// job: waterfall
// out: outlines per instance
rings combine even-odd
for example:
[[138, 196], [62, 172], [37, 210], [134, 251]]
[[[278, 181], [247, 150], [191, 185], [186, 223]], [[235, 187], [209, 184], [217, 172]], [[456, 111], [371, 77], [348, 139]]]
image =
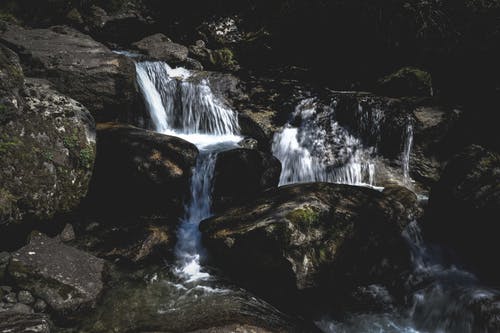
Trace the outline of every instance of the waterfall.
[[[306, 99], [299, 103], [292, 116], [292, 120], [279, 132], [275, 134], [272, 146], [273, 154], [281, 161], [283, 169], [280, 180], [280, 185], [295, 183], [320, 181], [356, 185], [366, 185], [371, 186], [375, 185], [375, 164], [373, 158], [373, 150], [362, 145], [361, 141], [353, 136], [330, 116], [334, 113], [333, 107], [324, 106], [320, 107], [315, 99]], [[297, 121], [301, 124], [296, 126]]]
[[404, 181], [407, 185], [411, 182], [410, 171], [410, 165], [411, 151], [413, 143], [413, 125], [411, 119], [408, 119], [407, 124], [405, 128], [403, 140], [403, 150], [401, 159], [402, 161], [402, 165]]
[[212, 180], [216, 158], [218, 152], [236, 147], [241, 138], [239, 134], [239, 127], [237, 114], [229, 108], [213, 94], [207, 79], [195, 77], [193, 73], [183, 68], [172, 69], [169, 65], [163, 62], [141, 62], [136, 64], [137, 80], [156, 131], [160, 133], [176, 136], [184, 139], [196, 145], [200, 152], [191, 180], [191, 193], [189, 201], [185, 204], [185, 213], [177, 234], [178, 241], [175, 250], [177, 261], [174, 271], [184, 282], [193, 282], [209, 278], [209, 274], [203, 271], [200, 263], [203, 258], [204, 252], [201, 244], [198, 226], [201, 221], [211, 216], [211, 202]]

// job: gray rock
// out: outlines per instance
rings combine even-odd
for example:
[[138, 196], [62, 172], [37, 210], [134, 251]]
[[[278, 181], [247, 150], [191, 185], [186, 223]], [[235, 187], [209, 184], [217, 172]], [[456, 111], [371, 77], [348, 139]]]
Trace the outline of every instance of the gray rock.
[[176, 65], [181, 64], [187, 60], [189, 51], [188, 48], [182, 45], [172, 42], [172, 40], [160, 33], [147, 37], [133, 44], [134, 47], [148, 56], [156, 59], [164, 61], [171, 65]]
[[104, 261], [86, 253], [63, 244], [58, 239], [53, 239], [41, 234], [33, 234], [28, 245], [13, 253], [8, 272], [18, 287], [29, 291], [38, 298], [42, 299], [49, 304], [51, 309], [59, 315], [70, 315], [76, 311], [80, 311], [93, 306], [102, 292], [103, 286]]
[[29, 306], [25, 304], [20, 303], [16, 303], [13, 307], [9, 309], [10, 312], [26, 314], [30, 314], [34, 313], [33, 309]]
[[108, 48], [92, 39], [88, 36], [67, 27], [54, 27], [50, 29], [26, 29], [13, 25], [8, 24], [6, 30], [0, 34], [0, 39], [20, 55], [24, 71], [29, 76], [45, 78], [51, 81], [59, 91], [71, 97], [85, 105], [98, 121], [108, 121], [127, 117], [128, 112], [137, 111], [138, 107], [142, 106], [135, 79], [135, 66], [131, 59], [111, 52]]
[[12, 303], [10, 304], [16, 303], [18, 302], [17, 295], [13, 292], [9, 292], [11, 293], [6, 293], [3, 297], [3, 301], [5, 301], [7, 303]]
[[258, 142], [256, 139], [250, 138], [246, 138], [237, 143], [242, 148], [256, 150], [254, 149], [258, 149]]
[[35, 301], [35, 299], [29, 291], [27, 291], [23, 290], [25, 291], [20, 291], [17, 296], [18, 301], [23, 304], [30, 305], [34, 303]]
[[94, 207], [103, 211], [127, 215], [131, 213], [150, 214], [160, 213], [175, 217], [183, 211], [183, 196], [188, 194], [192, 168], [195, 164], [198, 153], [196, 146], [184, 140], [131, 126], [109, 123], [98, 126], [98, 140], [100, 144], [94, 173], [92, 190], [89, 195]]
[[75, 238], [75, 232], [73, 226], [70, 224], [66, 224], [63, 230], [59, 236], [60, 240], [64, 242], [69, 242], [74, 240]]
[[[47, 81], [31, 79], [27, 79], [24, 91], [24, 97], [17, 102], [18, 108], [8, 123], [0, 127], [0, 137], [9, 139], [2, 139], [2, 157], [0, 161], [0, 178], [2, 182], [0, 189], [0, 225], [18, 224], [29, 218], [33, 220], [51, 219], [58, 214], [66, 213], [77, 207], [87, 192], [95, 156], [95, 129], [94, 122], [87, 109], [77, 102], [55, 91]], [[13, 239], [9, 239], [8, 233], [3, 232], [0, 237], [5, 237], [4, 244], [8, 245]]]
[[42, 333], [50, 333], [51, 329], [51, 324], [49, 320], [46, 315], [34, 314], [14, 313], [10, 312], [0, 312], [0, 332], [4, 333], [9, 332], [19, 332]]

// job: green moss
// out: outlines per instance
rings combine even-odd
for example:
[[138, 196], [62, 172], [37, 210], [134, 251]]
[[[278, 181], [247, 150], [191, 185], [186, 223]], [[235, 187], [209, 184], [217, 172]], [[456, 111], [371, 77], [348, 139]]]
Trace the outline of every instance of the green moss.
[[79, 155], [80, 164], [81, 166], [87, 169], [91, 169], [93, 165], [94, 157], [94, 151], [92, 147], [88, 146], [86, 147], [80, 151], [80, 157]]
[[79, 147], [80, 140], [77, 131], [73, 131], [69, 136], [64, 137], [63, 142], [65, 147], [71, 150], [73, 150]]
[[4, 154], [15, 148], [20, 145], [20, 142], [15, 140], [7, 141], [2, 141], [4, 140], [0, 141], [0, 154]]
[[295, 224], [303, 223], [308, 224], [314, 224], [318, 222], [319, 222], [321, 216], [319, 212], [313, 207], [309, 206], [305, 206], [302, 208], [296, 209], [286, 215], [286, 218], [291, 222]]
[[226, 48], [222, 48], [222, 49], [215, 50], [210, 53], [210, 62], [215, 66], [220, 67], [226, 70], [238, 70], [239, 66], [235, 58], [234, 54], [230, 49]]
[[12, 210], [12, 209], [17, 201], [17, 198], [6, 189], [0, 188], [0, 216], [7, 216], [11, 214]]

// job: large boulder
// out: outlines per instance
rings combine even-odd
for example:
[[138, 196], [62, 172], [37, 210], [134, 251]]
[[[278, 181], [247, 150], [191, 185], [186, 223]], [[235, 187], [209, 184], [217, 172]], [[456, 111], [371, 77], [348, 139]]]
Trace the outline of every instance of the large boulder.
[[[281, 187], [263, 194], [255, 201], [226, 211], [222, 214], [202, 222], [200, 227], [203, 241], [212, 255], [214, 262], [228, 272], [239, 282], [271, 298], [290, 305], [287, 300], [294, 299], [297, 295], [320, 292], [325, 297], [333, 296], [327, 291], [335, 290], [341, 293], [357, 286], [378, 283], [391, 287], [403, 271], [409, 267], [409, 254], [401, 234], [402, 230], [409, 220], [419, 212], [416, 196], [406, 189], [394, 188], [382, 193], [367, 188], [321, 183], [312, 183]], [[322, 298], [317, 295], [316, 302]]]
[[429, 202], [430, 216], [425, 225], [425, 232], [435, 240], [447, 244], [457, 251], [467, 264], [478, 270], [481, 276], [489, 280], [497, 282], [500, 278], [500, 273], [490, 261], [492, 253], [497, 253], [500, 249], [497, 239], [497, 234], [499, 229], [500, 199], [500, 154], [475, 145], [467, 148], [452, 159], [446, 167], [439, 182], [432, 189]]
[[189, 51], [188, 48], [182, 45], [172, 42], [172, 40], [160, 33], [147, 37], [133, 44], [134, 47], [148, 56], [153, 58], [167, 62], [170, 66], [181, 64], [187, 60]]
[[256, 197], [260, 193], [268, 189], [277, 187], [278, 185], [281, 172], [281, 164], [279, 160], [273, 156], [256, 150], [240, 148], [222, 152], [217, 155], [214, 173], [213, 196], [213, 201], [215, 209], [220, 211], [225, 208], [244, 203]]
[[12, 254], [8, 269], [9, 274], [13, 282], [21, 289], [30, 291], [35, 296], [43, 300], [49, 305], [51, 310], [58, 315], [66, 315], [70, 316], [80, 311], [93, 307], [96, 303], [103, 289], [103, 276], [105, 272], [105, 265], [103, 260], [71, 247], [64, 245], [60, 241], [35, 232], [31, 236], [30, 243]]
[[[46, 81], [31, 79], [27, 79], [24, 87], [22, 73], [18, 61], [9, 67], [0, 67], [0, 75], [8, 77], [2, 84], [0, 111], [2, 122], [0, 129], [0, 223], [2, 227], [29, 221], [51, 219], [55, 216], [75, 209], [87, 192], [95, 156], [95, 131], [94, 122], [86, 108], [74, 100], [60, 94]], [[2, 47], [0, 54], [8, 54], [13, 57], [12, 53]], [[13, 70], [15, 75], [8, 74]], [[8, 238], [2, 244], [8, 243]]]
[[127, 215], [131, 213], [144, 214], [151, 214], [159, 213], [174, 217], [183, 212], [183, 199], [189, 192], [189, 183], [191, 175], [191, 169], [195, 165], [198, 153], [196, 146], [179, 138], [165, 135], [131, 126], [112, 123], [98, 124], [97, 131], [98, 148], [94, 175], [92, 181], [89, 197], [92, 204], [91, 208], [97, 208], [102, 213], [110, 213], [114, 216], [119, 215]]
[[126, 118], [134, 111], [142, 106], [136, 83], [135, 67], [133, 61], [126, 57], [112, 52], [108, 48], [92, 39], [88, 36], [67, 27], [55, 27], [48, 29], [24, 29], [18, 26], [6, 24], [4, 31], [0, 31], [0, 40], [6, 44], [20, 55], [24, 71], [29, 76], [45, 78], [52, 82], [58, 90], [85, 105], [96, 119], [100, 121], [107, 121]]
[[395, 97], [412, 96], [432, 96], [433, 92], [432, 79], [430, 74], [422, 69], [411, 67], [403, 67], [395, 72], [382, 78], [378, 81], [378, 85], [377, 89], [379, 93], [389, 96]]

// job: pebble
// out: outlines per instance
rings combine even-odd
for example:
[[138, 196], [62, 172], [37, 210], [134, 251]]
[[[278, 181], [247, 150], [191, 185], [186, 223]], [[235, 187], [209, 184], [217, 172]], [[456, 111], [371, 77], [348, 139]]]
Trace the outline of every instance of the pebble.
[[69, 242], [74, 240], [75, 238], [75, 232], [73, 226], [70, 224], [66, 224], [63, 230], [59, 236], [60, 240], [64, 242]]

